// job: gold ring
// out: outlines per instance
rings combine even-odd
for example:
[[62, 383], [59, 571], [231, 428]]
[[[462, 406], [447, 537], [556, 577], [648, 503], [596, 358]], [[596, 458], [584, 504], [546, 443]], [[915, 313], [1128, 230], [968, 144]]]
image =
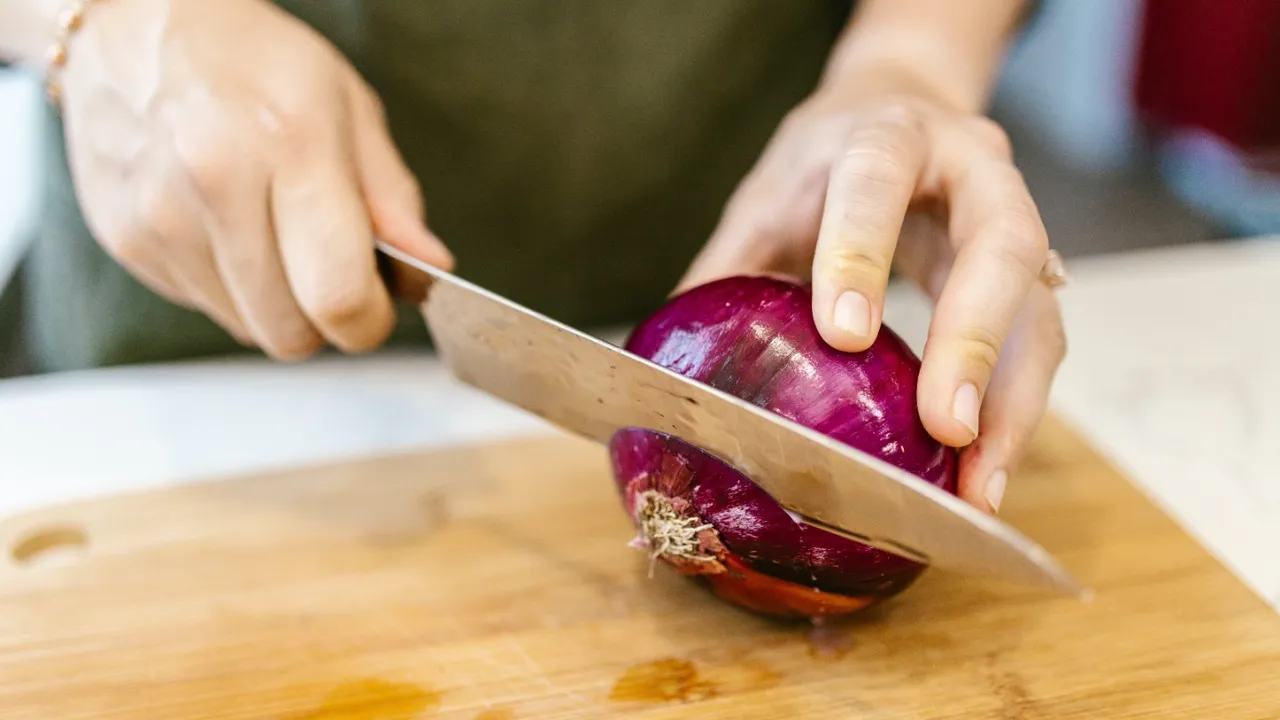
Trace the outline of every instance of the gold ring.
[[1040, 272], [1040, 279], [1053, 290], [1068, 283], [1068, 277], [1064, 263], [1060, 255], [1057, 251], [1051, 249], [1048, 252], [1045, 262]]

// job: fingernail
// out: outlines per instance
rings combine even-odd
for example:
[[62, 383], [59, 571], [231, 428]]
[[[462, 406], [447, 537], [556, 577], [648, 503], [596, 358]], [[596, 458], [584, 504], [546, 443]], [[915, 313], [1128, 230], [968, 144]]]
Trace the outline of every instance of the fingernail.
[[998, 510], [1005, 492], [1007, 481], [1007, 473], [1002, 469], [994, 472], [988, 479], [983, 491], [983, 495], [990, 507], [993, 513]]
[[956, 391], [953, 402], [953, 416], [969, 430], [975, 437], [978, 433], [979, 411], [979, 399], [976, 385], [967, 382]]
[[871, 312], [870, 304], [866, 297], [856, 291], [846, 291], [838, 297], [833, 310], [833, 321], [836, 326], [847, 332], [859, 337], [864, 338], [870, 334]]

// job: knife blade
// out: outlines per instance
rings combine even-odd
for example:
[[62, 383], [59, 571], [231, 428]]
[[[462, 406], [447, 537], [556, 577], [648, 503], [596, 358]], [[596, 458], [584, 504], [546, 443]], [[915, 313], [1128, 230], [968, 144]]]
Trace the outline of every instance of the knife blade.
[[385, 278], [392, 282], [391, 260], [426, 276], [420, 308], [441, 360], [459, 381], [544, 419], [566, 431], [604, 444], [621, 428], [640, 427], [670, 433], [696, 445], [736, 467], [803, 522], [953, 572], [999, 579], [1081, 597], [1089, 594], [1049, 552], [1007, 524], [895, 466], [743, 400], [669, 370], [611, 344], [542, 315], [379, 241], [380, 263]]

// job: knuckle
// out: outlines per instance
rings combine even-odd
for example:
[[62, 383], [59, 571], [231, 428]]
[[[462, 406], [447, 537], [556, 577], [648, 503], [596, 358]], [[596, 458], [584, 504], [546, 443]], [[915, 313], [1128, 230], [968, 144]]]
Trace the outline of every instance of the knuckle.
[[980, 371], [984, 377], [988, 377], [994, 372], [1001, 350], [1003, 342], [999, 334], [992, 329], [981, 326], [970, 326], [961, 330], [955, 338], [954, 342], [961, 356], [968, 367]]
[[838, 171], [842, 186], [841, 191], [856, 191], [860, 188], [869, 193], [898, 188], [911, 181], [909, 169], [903, 158], [903, 148], [885, 137], [863, 137], [844, 153]]
[[869, 118], [877, 124], [899, 129], [916, 130], [921, 122], [921, 113], [914, 103], [906, 99], [895, 99], [884, 103], [869, 114]]
[[[320, 76], [272, 98], [254, 117], [256, 123], [251, 132], [270, 144], [273, 149], [282, 156], [291, 158], [304, 157], [315, 149], [318, 138], [322, 133], [320, 119], [334, 116], [334, 112], [341, 112], [342, 104], [337, 95], [335, 85], [323, 72]], [[322, 113], [317, 108], [327, 108]]]
[[188, 130], [177, 144], [177, 152], [182, 168], [179, 172], [184, 174], [198, 194], [214, 203], [218, 202], [227, 195], [232, 186], [232, 168], [229, 160], [231, 156], [230, 149], [234, 146], [233, 134], [225, 129], [210, 129]]
[[977, 140], [980, 145], [1001, 159], [1013, 158], [1014, 150], [1011, 138], [1002, 126], [994, 120], [984, 116], [977, 116], [967, 120], [966, 129], [971, 137]]
[[146, 241], [144, 233], [126, 230], [104, 238], [103, 245], [116, 260], [120, 264], [127, 267], [136, 267], [146, 264], [150, 259], [151, 251], [150, 244]]
[[[1029, 193], [1024, 176], [1019, 168], [1011, 162], [999, 162], [988, 160], [979, 160], [988, 174], [984, 179], [988, 181], [1007, 198], [1029, 198]], [[1014, 208], [1023, 211], [1027, 211], [1031, 208]], [[1014, 205], [1011, 200], [1008, 205]]]
[[1038, 275], [1040, 268], [1034, 261], [1030, 252], [1013, 242], [995, 242], [989, 245], [984, 254], [990, 266], [997, 271], [999, 277], [1009, 279], [1031, 281]]
[[[131, 209], [133, 225], [137, 234], [151, 236], [153, 245], [162, 244], [166, 247], [190, 246], [204, 238], [203, 220], [193, 208], [172, 190], [175, 176], [173, 172], [167, 172], [140, 182], [136, 187]], [[197, 191], [209, 194], [208, 189], [196, 187]], [[221, 199], [204, 197], [208, 201]]]
[[352, 279], [344, 279], [327, 284], [324, 290], [316, 294], [309, 304], [311, 316], [324, 325], [341, 328], [345, 328], [357, 323], [369, 315], [374, 306], [376, 299], [373, 288], [369, 283], [357, 282]]
[[886, 122], [879, 121], [860, 126], [848, 135], [845, 151], [838, 166], [842, 174], [851, 182], [898, 187], [906, 183], [914, 185], [913, 159], [918, 138], [915, 128], [918, 122], [913, 115], [911, 119], [895, 118]]
[[281, 103], [274, 106], [263, 122], [262, 134], [268, 137], [276, 156], [288, 159], [304, 158], [316, 151], [316, 132], [313, 118], [309, 116], [305, 109], [292, 103]]
[[824, 263], [832, 276], [846, 282], [861, 285], [887, 277], [890, 271], [891, 259], [859, 248], [843, 247], [832, 252], [830, 258]]
[[188, 174], [191, 185], [197, 194], [211, 205], [220, 206], [232, 192], [233, 186], [230, 169], [224, 164], [220, 164], [215, 161], [194, 167], [189, 167]]
[[993, 432], [981, 440], [981, 451], [982, 455], [995, 459], [1009, 471], [1014, 471], [1024, 455], [1026, 446], [1035, 433], [1036, 423], [1010, 423], [1003, 426], [999, 431]]
[[369, 325], [361, 328], [361, 332], [346, 339], [343, 344], [343, 349], [349, 353], [360, 353], [374, 350], [383, 344], [390, 336], [394, 327], [393, 322], [388, 321]]
[[294, 324], [282, 332], [274, 333], [263, 343], [263, 349], [267, 354], [276, 359], [290, 361], [302, 360], [313, 356], [323, 348], [325, 343], [322, 337], [307, 324], [299, 322]]
[[991, 231], [993, 241], [990, 246], [997, 260], [1033, 274], [1039, 273], [1042, 265], [1049, 251], [1049, 244], [1046, 231], [1034, 210], [1023, 203], [1016, 203], [1005, 207], [998, 217], [992, 222]]

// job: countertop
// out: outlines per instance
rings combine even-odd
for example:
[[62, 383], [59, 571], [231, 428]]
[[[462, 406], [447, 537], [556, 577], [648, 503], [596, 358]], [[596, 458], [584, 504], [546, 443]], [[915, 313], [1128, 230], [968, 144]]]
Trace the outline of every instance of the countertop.
[[[1052, 408], [1077, 428], [1274, 608], [1280, 608], [1280, 474], [1280, 380], [1274, 370], [1280, 349], [1280, 237], [1084, 258], [1071, 262], [1072, 284], [1061, 291], [1071, 348], [1054, 389]], [[295, 366], [250, 359], [111, 369], [0, 381], [0, 515], [79, 498], [271, 468], [523, 434], [554, 432], [540, 420], [455, 383], [428, 354], [385, 353], [361, 358], [326, 357]], [[927, 326], [928, 306], [915, 291], [898, 285], [891, 293], [886, 321], [919, 349]]]

